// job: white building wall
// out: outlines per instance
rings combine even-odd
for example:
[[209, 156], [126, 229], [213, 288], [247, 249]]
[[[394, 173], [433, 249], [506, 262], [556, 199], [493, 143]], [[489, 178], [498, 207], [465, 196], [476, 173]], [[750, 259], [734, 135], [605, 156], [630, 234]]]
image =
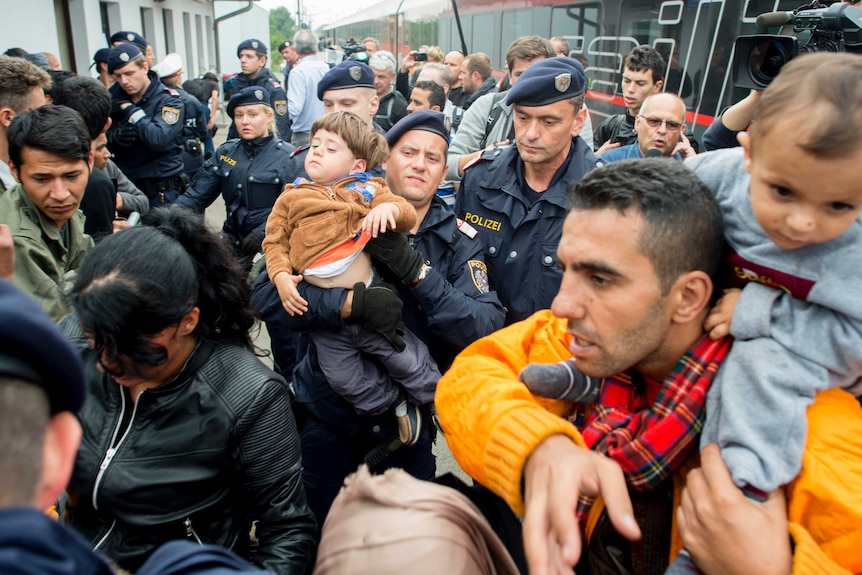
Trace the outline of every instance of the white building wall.
[[[109, 35], [120, 30], [131, 30], [143, 34], [152, 45], [158, 62], [170, 51], [178, 52], [183, 58], [186, 79], [216, 69], [215, 35], [212, 28], [216, 17], [245, 6], [246, 2], [202, 0], [39, 0], [0, 0], [0, 53], [11, 47], [20, 47], [30, 52], [48, 51], [57, 54], [64, 68], [86, 73], [92, 63], [92, 57], [96, 50], [107, 46], [106, 29]], [[221, 25], [221, 55], [224, 72], [233, 72], [239, 66], [235, 55], [236, 45], [244, 38], [255, 37], [269, 44], [268, 10], [254, 5], [251, 11], [225, 21]], [[64, 7], [68, 12], [71, 39], [66, 40]], [[106, 22], [104, 22], [101, 3], [105, 5]]]
[[[240, 71], [239, 61], [236, 55], [236, 49], [239, 43], [246, 39], [255, 38], [261, 41], [269, 48], [270, 41], [269, 24], [269, 11], [255, 4], [249, 11], [234, 17], [219, 22], [219, 38], [218, 47], [223, 75]], [[239, 1], [219, 1], [214, 3], [216, 19], [246, 6], [247, 2]]]

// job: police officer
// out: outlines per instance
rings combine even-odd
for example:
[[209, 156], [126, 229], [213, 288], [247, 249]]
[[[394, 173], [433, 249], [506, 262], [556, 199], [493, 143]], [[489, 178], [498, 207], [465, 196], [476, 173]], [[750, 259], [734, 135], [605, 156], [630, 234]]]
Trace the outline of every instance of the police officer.
[[124, 43], [131, 43], [138, 47], [145, 57], [147, 64], [152, 68], [155, 61], [155, 56], [150, 43], [141, 35], [132, 31], [118, 31], [111, 35], [110, 40], [111, 47], [114, 47]]
[[108, 60], [108, 70], [117, 81], [109, 90], [113, 100], [111, 115], [113, 122], [107, 136], [116, 164], [136, 186], [146, 194], [153, 208], [174, 202], [184, 188], [184, 182], [182, 178], [181, 141], [184, 124], [184, 108], [178, 92], [163, 85], [155, 72], [151, 71], [139, 48], [129, 42], [112, 47]]
[[[340, 329], [344, 322], [360, 323], [396, 339], [401, 318], [408, 328], [425, 342], [442, 371], [463, 347], [503, 326], [504, 310], [495, 293], [489, 288], [481, 244], [473, 227], [456, 219], [455, 215], [435, 193], [444, 176], [449, 129], [443, 112], [417, 111], [398, 122], [386, 135], [391, 148], [386, 179], [392, 191], [408, 200], [417, 209], [418, 223], [406, 236], [389, 232], [371, 241], [366, 248], [383, 279], [396, 286], [393, 291], [381, 285], [365, 289], [362, 298], [355, 298], [352, 290], [315, 288], [302, 281], [298, 286], [310, 310], [301, 316], [289, 316], [282, 307], [277, 292], [264, 273], [256, 279], [253, 303], [265, 320], [271, 334], [287, 330]], [[330, 388], [319, 368], [314, 347], [310, 343], [293, 375], [296, 396], [306, 416], [301, 426], [305, 490], [311, 506], [321, 524], [345, 477], [364, 460], [377, 471], [390, 467], [401, 467], [422, 480], [434, 478], [435, 464], [432, 452], [433, 428], [425, 411], [419, 440], [415, 446], [392, 448], [392, 440], [398, 441], [394, 418], [386, 415], [360, 416]], [[283, 366], [283, 358], [276, 355], [276, 364]]]
[[[278, 137], [285, 141], [289, 141], [291, 134], [290, 120], [288, 115], [287, 98], [285, 91], [266, 66], [268, 61], [268, 47], [258, 39], [249, 39], [240, 43], [237, 49], [237, 56], [240, 61], [242, 72], [237, 74], [234, 84], [235, 91], [239, 91], [246, 87], [253, 86], [261, 87], [268, 92], [272, 108], [275, 114]], [[234, 123], [229, 127], [228, 139], [237, 138], [239, 134]]]
[[274, 136], [270, 128], [274, 114], [269, 101], [269, 93], [261, 87], [249, 86], [234, 94], [228, 104], [227, 113], [234, 121], [241, 137], [229, 140], [219, 147], [191, 183], [186, 193], [176, 203], [202, 213], [220, 195], [225, 199], [226, 219], [223, 226], [223, 236], [235, 249], [245, 267], [250, 268], [253, 258], [260, 250], [265, 231], [266, 220], [277, 198], [286, 184], [292, 182], [297, 176], [295, 163], [289, 158], [294, 147]]
[[181, 56], [176, 53], [169, 53], [164, 60], [153, 67], [163, 83], [177, 92], [183, 104], [185, 122], [181, 140], [182, 152], [183, 172], [187, 178], [191, 179], [204, 163], [204, 153], [203, 144], [208, 135], [205, 108], [198, 99], [182, 89], [182, 82], [183, 64]]
[[585, 120], [584, 99], [585, 77], [582, 65], [572, 58], [556, 57], [534, 63], [524, 72], [508, 93], [506, 103], [512, 105], [516, 146], [490, 150], [466, 166], [456, 204], [456, 213], [477, 229], [484, 244], [491, 286], [497, 290], [507, 310], [506, 324], [524, 319], [536, 311], [549, 307], [558, 290], [562, 276], [557, 264], [556, 254], [566, 212], [566, 186], [579, 181], [585, 173], [595, 167], [597, 160], [587, 144], [578, 135]]

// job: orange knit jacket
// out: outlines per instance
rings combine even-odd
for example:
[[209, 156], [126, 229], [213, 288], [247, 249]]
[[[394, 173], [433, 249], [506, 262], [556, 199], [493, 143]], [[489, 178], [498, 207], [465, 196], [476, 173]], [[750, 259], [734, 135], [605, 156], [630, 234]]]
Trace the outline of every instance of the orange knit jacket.
[[[533, 396], [518, 379], [519, 371], [529, 363], [549, 363], [571, 358], [566, 322], [543, 310], [524, 320], [478, 340], [462, 351], [437, 386], [435, 403], [447, 441], [456, 460], [469, 475], [506, 500], [516, 513], [524, 514], [521, 486], [522, 471], [529, 455], [545, 438], [555, 434], [564, 434], [581, 446], [585, 445], [577, 429], [563, 417], [573, 412], [575, 404]], [[800, 475], [787, 489], [790, 532], [795, 544], [793, 574], [798, 575], [843, 574], [862, 573], [862, 491], [862, 410], [852, 395], [839, 389], [819, 394], [809, 410], [809, 437]], [[670, 535], [673, 542], [670, 559], [679, 550], [679, 537], [675, 530]], [[676, 501], [684, 484], [684, 474], [675, 475]]]

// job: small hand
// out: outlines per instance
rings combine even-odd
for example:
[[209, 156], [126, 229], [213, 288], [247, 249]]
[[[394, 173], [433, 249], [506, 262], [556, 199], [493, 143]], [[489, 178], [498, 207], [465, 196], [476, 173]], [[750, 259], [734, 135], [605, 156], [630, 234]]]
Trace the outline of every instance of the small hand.
[[621, 142], [617, 142], [613, 143], [609, 140], [608, 140], [597, 150], [593, 153], [597, 156], [599, 156], [605, 152], [609, 150], [618, 148], [621, 146]]
[[729, 334], [734, 311], [736, 305], [741, 293], [740, 289], [734, 288], [724, 290], [723, 295], [709, 313], [704, 322], [704, 328], [709, 334], [711, 338], [717, 340]]
[[379, 233], [386, 233], [388, 223], [388, 229], [394, 229], [396, 223], [396, 219], [400, 214], [400, 209], [393, 203], [386, 202], [372, 208], [363, 220], [361, 227], [362, 230], [370, 233], [373, 238], [377, 237]]
[[722, 459], [717, 445], [711, 443], [701, 451], [701, 467], [689, 472], [677, 514], [677, 521], [682, 541], [699, 568], [707, 575], [784, 575], [791, 572], [792, 556], [788, 531], [785, 496], [783, 490], [779, 489], [769, 494], [766, 501], [761, 503], [748, 498], [734, 483]]
[[303, 279], [301, 275], [292, 275], [286, 272], [280, 272], [276, 276], [273, 282], [278, 292], [279, 296], [284, 308], [290, 316], [301, 315], [308, 310], [307, 301], [302, 298], [299, 293], [296, 286]]

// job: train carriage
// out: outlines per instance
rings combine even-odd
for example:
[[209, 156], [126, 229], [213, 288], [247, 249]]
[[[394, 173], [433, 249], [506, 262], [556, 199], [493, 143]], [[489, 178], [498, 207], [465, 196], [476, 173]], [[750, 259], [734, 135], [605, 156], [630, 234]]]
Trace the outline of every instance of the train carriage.
[[[569, 41], [572, 56], [585, 57], [588, 86], [587, 101], [595, 126], [610, 114], [622, 113], [621, 72], [624, 55], [635, 45], [649, 44], [663, 55], [667, 63], [665, 90], [679, 93], [688, 106], [687, 121], [698, 136], [722, 109], [745, 96], [746, 92], [733, 87], [731, 72], [735, 38], [740, 35], [758, 33], [754, 18], [763, 12], [796, 9], [802, 0], [586, 0], [575, 2], [562, 0], [456, 0], [466, 51], [487, 53], [501, 74], [504, 67], [506, 50], [511, 41], [520, 36], [534, 34], [546, 37], [562, 36]], [[445, 51], [463, 48], [451, 0], [385, 0], [325, 28], [325, 35], [333, 44], [370, 36], [378, 38], [385, 49], [402, 55], [424, 44], [440, 46]]]

